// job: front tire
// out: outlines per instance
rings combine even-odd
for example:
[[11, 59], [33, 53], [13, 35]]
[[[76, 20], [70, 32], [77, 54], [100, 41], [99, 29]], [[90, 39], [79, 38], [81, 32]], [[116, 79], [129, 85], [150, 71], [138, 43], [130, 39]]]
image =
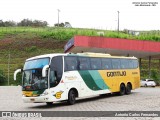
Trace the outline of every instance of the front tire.
[[76, 100], [76, 94], [74, 90], [70, 90], [68, 96], [68, 104], [71, 105], [75, 104]]

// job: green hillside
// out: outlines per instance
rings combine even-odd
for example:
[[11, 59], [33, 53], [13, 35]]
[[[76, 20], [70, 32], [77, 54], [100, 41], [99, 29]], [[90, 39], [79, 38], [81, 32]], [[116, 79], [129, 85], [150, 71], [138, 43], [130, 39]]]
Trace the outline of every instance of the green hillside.
[[[0, 27], [0, 85], [6, 85], [8, 84], [7, 79], [8, 81], [8, 65], [9, 55], [10, 53], [9, 70], [9, 74], [10, 84], [16, 85], [21, 84], [20, 79], [20, 75], [18, 81], [13, 81], [13, 72], [18, 68], [22, 68], [23, 65], [25, 60], [26, 59], [37, 55], [60, 52], [63, 53], [63, 48], [67, 41], [75, 35], [79, 35], [96, 36], [98, 35], [97, 32], [102, 31], [104, 32], [104, 36], [107, 37], [125, 38], [132, 39], [149, 40], [156, 41], [160, 41], [160, 32], [158, 31], [146, 32], [141, 32], [139, 36], [135, 36], [127, 34], [124, 32], [120, 32], [119, 34], [115, 31], [98, 30], [90, 29], [65, 28], [53, 28], [49, 27], [43, 28], [20, 27], [19, 27]], [[147, 66], [147, 62], [145, 59], [142, 66], [142, 72], [141, 76], [143, 77], [147, 77], [148, 71]], [[154, 71], [158, 72], [158, 61], [155, 60], [153, 64], [154, 66]]]

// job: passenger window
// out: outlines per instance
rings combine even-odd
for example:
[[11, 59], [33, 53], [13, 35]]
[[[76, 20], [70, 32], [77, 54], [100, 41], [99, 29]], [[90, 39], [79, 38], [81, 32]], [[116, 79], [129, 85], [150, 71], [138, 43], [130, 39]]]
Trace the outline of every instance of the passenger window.
[[134, 66], [133, 64], [134, 68], [138, 68], [138, 60], [133, 60], [133, 61]]
[[90, 58], [91, 68], [92, 70], [96, 70], [101, 69], [101, 59], [99, 58]]
[[121, 64], [121, 68], [123, 69], [127, 69], [128, 67], [128, 59], [122, 59], [120, 60]]
[[79, 57], [79, 69], [82, 70], [89, 70], [90, 69], [90, 65], [89, 58], [83, 57]]
[[129, 61], [129, 68], [132, 69], [134, 68], [133, 60], [129, 60], [128, 63]]
[[65, 71], [70, 71], [77, 70], [77, 65], [78, 65], [77, 61], [77, 57], [66, 56], [64, 57], [65, 65]]
[[120, 69], [121, 68], [120, 61], [119, 59], [112, 59], [112, 65], [113, 69]]
[[106, 58], [102, 58], [102, 69], [112, 69], [111, 59]]

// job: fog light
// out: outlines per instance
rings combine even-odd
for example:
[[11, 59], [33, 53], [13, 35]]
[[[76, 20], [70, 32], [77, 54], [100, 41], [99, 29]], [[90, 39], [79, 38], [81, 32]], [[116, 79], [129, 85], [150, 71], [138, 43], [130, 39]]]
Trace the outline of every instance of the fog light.
[[22, 97], [26, 97], [23, 93], [22, 96]]

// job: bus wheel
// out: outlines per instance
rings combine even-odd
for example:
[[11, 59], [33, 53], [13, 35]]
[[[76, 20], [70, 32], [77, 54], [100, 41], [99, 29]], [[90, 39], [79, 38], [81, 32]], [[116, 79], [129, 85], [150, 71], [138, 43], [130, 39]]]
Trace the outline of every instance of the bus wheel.
[[120, 85], [120, 90], [119, 95], [124, 95], [125, 93], [125, 85], [123, 84]]
[[75, 104], [76, 98], [76, 94], [74, 90], [70, 90], [68, 96], [68, 104], [71, 105]]
[[47, 106], [49, 106], [53, 104], [53, 102], [46, 102]]
[[126, 93], [127, 95], [131, 93], [131, 91], [132, 87], [130, 83], [128, 83], [126, 89]]

